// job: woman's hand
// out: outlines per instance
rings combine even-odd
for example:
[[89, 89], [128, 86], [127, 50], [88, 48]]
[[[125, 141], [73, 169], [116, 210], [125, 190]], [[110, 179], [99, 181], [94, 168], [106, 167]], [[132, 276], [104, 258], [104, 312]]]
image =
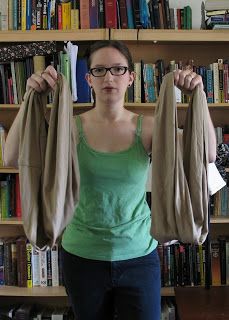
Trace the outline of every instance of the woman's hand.
[[40, 73], [35, 73], [27, 80], [26, 89], [33, 88], [35, 91], [40, 92], [46, 92], [48, 93], [49, 91], [54, 89], [57, 79], [57, 72], [54, 67], [52, 67], [51, 65], [47, 67], [44, 72]]
[[184, 70], [179, 70], [174, 71], [174, 84], [185, 94], [191, 94], [192, 92], [196, 87], [196, 86], [200, 86], [203, 91], [203, 84], [202, 77], [194, 72], [193, 72], [191, 68], [188, 68]]

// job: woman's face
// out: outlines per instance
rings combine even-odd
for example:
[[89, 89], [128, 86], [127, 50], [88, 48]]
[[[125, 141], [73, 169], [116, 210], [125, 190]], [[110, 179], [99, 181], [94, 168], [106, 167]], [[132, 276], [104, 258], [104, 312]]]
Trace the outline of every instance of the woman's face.
[[[123, 103], [126, 90], [129, 84], [130, 86], [134, 79], [134, 72], [130, 72], [127, 70], [125, 74], [117, 76], [118, 75], [112, 75], [110, 71], [106, 72], [105, 76], [99, 77], [95, 77], [91, 74], [86, 74], [86, 79], [89, 85], [93, 88], [96, 95], [96, 101], [102, 101], [108, 103], [122, 101]], [[106, 67], [106, 68], [119, 66], [128, 67], [128, 62], [124, 55], [116, 49], [111, 47], [106, 47], [98, 50], [92, 54], [91, 59], [91, 64], [90, 68]]]

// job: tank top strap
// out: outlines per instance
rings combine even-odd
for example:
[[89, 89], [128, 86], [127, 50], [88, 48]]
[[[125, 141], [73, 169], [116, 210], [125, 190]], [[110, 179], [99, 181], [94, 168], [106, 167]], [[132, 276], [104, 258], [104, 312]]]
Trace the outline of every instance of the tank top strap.
[[143, 115], [139, 115], [137, 120], [136, 135], [140, 138], [141, 138], [142, 128], [142, 123]]
[[79, 138], [81, 138], [85, 135], [83, 135], [83, 131], [81, 119], [79, 115], [77, 115], [76, 118], [76, 124], [78, 132]]

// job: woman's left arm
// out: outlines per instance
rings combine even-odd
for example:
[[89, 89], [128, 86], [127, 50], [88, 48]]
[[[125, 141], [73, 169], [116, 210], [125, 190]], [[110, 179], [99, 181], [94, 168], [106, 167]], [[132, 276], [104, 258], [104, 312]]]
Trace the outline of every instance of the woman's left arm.
[[[178, 70], [174, 71], [174, 84], [186, 94], [191, 94], [194, 89], [196, 86], [200, 86], [203, 91], [203, 84], [202, 77], [194, 72], [189, 68], [185, 69], [187, 70]], [[209, 135], [208, 139], [209, 143], [208, 147], [209, 153], [209, 162], [214, 162], [216, 159], [216, 138], [215, 131], [210, 115], [209, 110], [207, 115], [208, 119], [208, 124], [209, 128], [208, 129]]]

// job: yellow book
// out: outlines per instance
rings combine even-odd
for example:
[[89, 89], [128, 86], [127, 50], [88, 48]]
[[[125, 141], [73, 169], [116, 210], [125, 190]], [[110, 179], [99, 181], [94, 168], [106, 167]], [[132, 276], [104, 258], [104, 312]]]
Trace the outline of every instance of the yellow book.
[[79, 29], [79, 10], [77, 9], [71, 9], [71, 29], [74, 30]]
[[31, 262], [32, 254], [32, 245], [31, 243], [27, 243], [26, 245], [27, 259], [27, 287], [29, 288], [33, 287], [32, 280], [32, 266]]
[[60, 4], [62, 5], [62, 26], [63, 30], [67, 30], [71, 29], [71, 2], [66, 2], [68, 3], [64, 3]]
[[26, 30], [26, 0], [21, 0], [21, 30], [24, 31]]
[[34, 72], [34, 73], [39, 72], [41, 72], [45, 70], [45, 56], [41, 56], [37, 55], [38, 56], [33, 56]]

